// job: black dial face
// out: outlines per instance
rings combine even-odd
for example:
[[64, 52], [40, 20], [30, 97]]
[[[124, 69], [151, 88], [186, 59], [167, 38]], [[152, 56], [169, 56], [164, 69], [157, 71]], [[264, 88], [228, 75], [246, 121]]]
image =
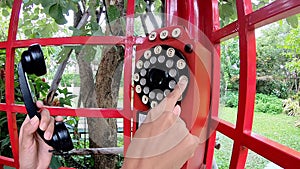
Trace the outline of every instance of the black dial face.
[[[140, 97], [143, 103], [144, 104], [149, 106], [152, 108], [154, 107], [168, 95], [174, 88], [179, 80], [179, 79], [184, 78], [188, 81], [189, 79], [189, 72], [185, 57], [180, 51], [170, 46], [166, 45], [157, 45], [148, 50], [147, 49], [136, 63], [135, 72], [133, 76], [135, 87], [135, 91]], [[178, 100], [178, 101], [182, 101], [182, 97]]]

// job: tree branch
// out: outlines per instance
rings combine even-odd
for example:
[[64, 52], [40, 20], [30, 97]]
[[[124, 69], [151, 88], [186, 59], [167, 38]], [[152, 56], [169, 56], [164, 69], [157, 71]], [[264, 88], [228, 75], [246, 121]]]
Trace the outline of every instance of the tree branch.
[[[64, 71], [66, 67], [68, 61], [73, 50], [74, 49], [70, 50], [66, 58], [62, 61], [58, 67], [58, 68], [54, 77], [48, 93], [47, 96], [46, 104], [51, 105], [52, 101], [53, 101], [54, 95], [57, 89], [62, 77]], [[87, 22], [89, 16], [89, 12], [85, 12], [79, 21], [77, 25], [75, 22], [76, 28], [77, 29], [79, 29], [84, 26]]]

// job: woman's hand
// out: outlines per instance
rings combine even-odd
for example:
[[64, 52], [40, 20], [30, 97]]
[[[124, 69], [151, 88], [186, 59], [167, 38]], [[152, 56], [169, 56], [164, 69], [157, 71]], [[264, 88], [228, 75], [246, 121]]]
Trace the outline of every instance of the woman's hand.
[[199, 143], [199, 138], [189, 133], [183, 120], [179, 116], [181, 112], [180, 106], [176, 104], [178, 100], [187, 86], [187, 82], [184, 80], [179, 82], [173, 91], [157, 106], [149, 111], [145, 121], [136, 132], [132, 141], [130, 144], [126, 154], [123, 169], [132, 168], [141, 168], [145, 169], [150, 168], [163, 169], [168, 168], [181, 168], [184, 164], [193, 154]]
[[[44, 138], [47, 140], [51, 140], [54, 129], [54, 118], [50, 116], [50, 114], [48, 110], [44, 108], [42, 102], [37, 101], [37, 105], [40, 109], [41, 119], [40, 121], [36, 115], [31, 120], [27, 114], [27, 116], [24, 121], [22, 125], [20, 130], [19, 145], [19, 163], [21, 169], [44, 169], [48, 168], [52, 157], [52, 153], [48, 151], [54, 149], [47, 144], [43, 140], [35, 131], [39, 128], [44, 131]], [[58, 121], [62, 121], [62, 117], [57, 117], [56, 120]]]

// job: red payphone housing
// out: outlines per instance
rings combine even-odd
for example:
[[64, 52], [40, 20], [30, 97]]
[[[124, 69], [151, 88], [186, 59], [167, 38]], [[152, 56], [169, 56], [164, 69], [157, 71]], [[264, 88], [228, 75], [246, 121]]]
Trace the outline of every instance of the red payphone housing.
[[[199, 147], [193, 158], [186, 163], [185, 168], [200, 168], [203, 162], [206, 141], [209, 136], [209, 120], [211, 100], [211, 87], [213, 72], [219, 72], [219, 70], [212, 69], [213, 59], [212, 60], [213, 54], [199, 42], [192, 40], [185, 28], [181, 26], [171, 26], [155, 30], [149, 34], [142, 44], [136, 47], [135, 73], [133, 76], [134, 84], [134, 114], [140, 117], [142, 112], [143, 114], [149, 109], [154, 107], [171, 91], [180, 78], [184, 78], [188, 79], [188, 84], [187, 88], [179, 102], [182, 108], [181, 118], [184, 120], [191, 133], [199, 137], [202, 143]], [[136, 118], [137, 123], [141, 123], [141, 118]]]

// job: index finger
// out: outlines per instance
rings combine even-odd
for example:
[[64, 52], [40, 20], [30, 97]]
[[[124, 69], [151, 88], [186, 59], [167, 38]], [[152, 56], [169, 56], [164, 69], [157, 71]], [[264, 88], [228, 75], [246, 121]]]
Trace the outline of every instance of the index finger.
[[166, 108], [165, 106], [165, 110], [168, 111], [173, 111], [175, 105], [179, 99], [181, 97], [187, 86], [188, 81], [186, 80], [188, 79], [182, 78], [177, 84], [172, 92], [168, 94], [164, 100]]

